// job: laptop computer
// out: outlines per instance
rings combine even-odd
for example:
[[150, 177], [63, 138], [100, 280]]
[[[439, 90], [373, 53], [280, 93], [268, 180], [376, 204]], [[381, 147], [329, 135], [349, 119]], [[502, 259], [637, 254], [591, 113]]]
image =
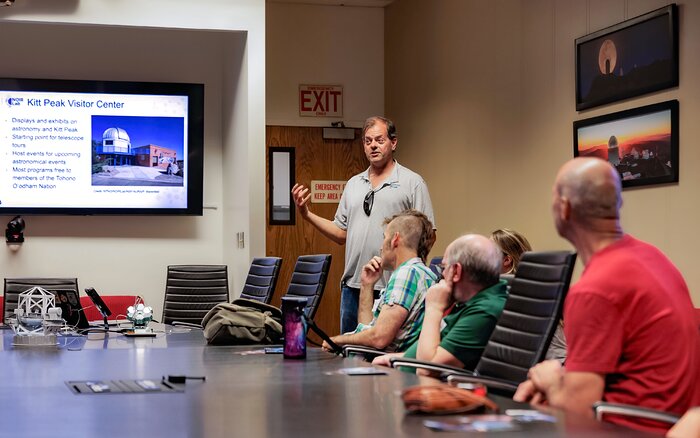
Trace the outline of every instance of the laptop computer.
[[70, 290], [57, 290], [55, 291], [49, 291], [56, 295], [56, 307], [60, 307], [62, 311], [61, 316], [66, 322], [67, 325], [76, 329], [87, 329], [89, 326], [87, 319], [84, 314], [84, 312], [77, 292]]

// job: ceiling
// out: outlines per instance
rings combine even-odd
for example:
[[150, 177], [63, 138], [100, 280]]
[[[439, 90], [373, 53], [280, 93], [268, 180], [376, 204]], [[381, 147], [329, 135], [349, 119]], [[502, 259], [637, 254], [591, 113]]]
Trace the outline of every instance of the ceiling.
[[393, 2], [395, 0], [265, 0], [269, 3], [312, 4], [316, 5], [339, 6], [371, 7], [383, 8]]

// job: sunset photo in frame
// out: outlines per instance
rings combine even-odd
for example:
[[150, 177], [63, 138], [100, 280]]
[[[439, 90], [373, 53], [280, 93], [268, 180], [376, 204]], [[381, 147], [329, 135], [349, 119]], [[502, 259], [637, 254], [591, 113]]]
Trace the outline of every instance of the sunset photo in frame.
[[677, 99], [587, 119], [575, 121], [573, 126], [574, 146], [574, 156], [596, 157], [611, 163], [621, 175], [623, 187], [629, 187], [678, 182], [679, 178], [678, 168], [679, 164], [678, 117], [679, 105]]
[[576, 68], [576, 110], [581, 110], [676, 86], [679, 82], [678, 37], [678, 14], [676, 5], [672, 4], [667, 6], [579, 38], [575, 42]]

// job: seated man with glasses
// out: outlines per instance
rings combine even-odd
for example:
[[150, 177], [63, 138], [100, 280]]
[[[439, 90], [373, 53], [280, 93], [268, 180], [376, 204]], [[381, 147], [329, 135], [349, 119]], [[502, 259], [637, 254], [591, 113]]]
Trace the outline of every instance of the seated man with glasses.
[[[424, 263], [418, 254], [422, 252], [428, 253], [434, 241], [434, 234], [432, 224], [425, 215], [415, 210], [407, 210], [387, 220], [381, 251], [381, 257], [374, 256], [362, 269], [359, 314], [359, 324], [354, 332], [343, 334], [332, 338], [333, 342], [341, 346], [347, 344], [361, 345], [389, 351], [402, 351], [417, 340], [423, 318], [423, 301], [428, 288], [437, 280], [436, 276]], [[374, 297], [374, 286], [382, 276], [384, 270], [393, 270], [391, 277], [373, 309]], [[324, 341], [323, 348], [330, 349]]]
[[[341, 281], [341, 332], [353, 331], [357, 325], [362, 265], [378, 254], [377, 249], [382, 241], [381, 226], [384, 219], [407, 209], [415, 209], [424, 213], [433, 224], [435, 223], [431, 201], [426, 184], [420, 175], [402, 166], [393, 159], [397, 144], [397, 135], [395, 126], [391, 120], [381, 117], [371, 117], [365, 121], [363, 132], [364, 151], [369, 163], [368, 169], [352, 177], [346, 184], [333, 221], [320, 217], [309, 210], [310, 189], [300, 184], [295, 184], [292, 190], [294, 201], [303, 219], [309, 222], [324, 235], [340, 245], [345, 244], [345, 266]], [[380, 277], [375, 286], [377, 292], [385, 286], [385, 279]], [[428, 254], [418, 253], [419, 257], [425, 260]]]
[[470, 234], [458, 238], [447, 247], [441, 267], [443, 279], [428, 290], [425, 300], [425, 313], [419, 339], [403, 353], [387, 354], [374, 359], [373, 364], [389, 366], [391, 357], [401, 356], [473, 370], [478, 362], [502, 312], [507, 298], [506, 281], [499, 279], [502, 263], [502, 254], [495, 242], [483, 236]]

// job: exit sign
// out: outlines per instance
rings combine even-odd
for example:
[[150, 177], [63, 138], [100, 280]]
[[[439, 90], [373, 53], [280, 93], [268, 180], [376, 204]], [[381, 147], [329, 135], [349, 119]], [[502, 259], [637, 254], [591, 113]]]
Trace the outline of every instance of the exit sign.
[[342, 117], [343, 113], [343, 87], [338, 85], [299, 85], [299, 106], [300, 116], [309, 117]]

